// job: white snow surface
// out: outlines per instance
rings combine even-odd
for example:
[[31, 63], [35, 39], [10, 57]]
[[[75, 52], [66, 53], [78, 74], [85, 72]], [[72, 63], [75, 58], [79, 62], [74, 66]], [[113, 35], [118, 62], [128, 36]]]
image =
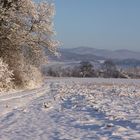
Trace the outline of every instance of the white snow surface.
[[40, 88], [31, 90], [22, 91], [6, 94], [0, 94], [0, 140], [139, 140], [140, 138], [140, 80], [112, 79], [81, 78], [47, 78], [45, 83]]

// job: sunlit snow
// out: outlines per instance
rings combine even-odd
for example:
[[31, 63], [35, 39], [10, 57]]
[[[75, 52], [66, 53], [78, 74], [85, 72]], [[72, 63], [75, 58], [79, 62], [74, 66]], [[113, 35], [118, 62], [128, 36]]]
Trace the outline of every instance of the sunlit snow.
[[41, 87], [37, 89], [17, 92], [5, 95], [3, 94], [0, 95], [0, 140], [67, 140], [106, 140], [111, 139], [116, 140], [127, 139], [140, 139], [140, 80], [110, 79], [97, 79], [91, 78], [87, 79], [81, 78], [47, 78], [45, 84]]

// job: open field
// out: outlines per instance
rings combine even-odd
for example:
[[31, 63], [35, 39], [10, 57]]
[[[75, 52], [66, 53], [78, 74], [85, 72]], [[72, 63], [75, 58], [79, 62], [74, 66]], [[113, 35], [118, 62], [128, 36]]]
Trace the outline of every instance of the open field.
[[29, 139], [38, 140], [111, 140], [133, 140], [140, 139], [140, 80], [119, 79], [115, 79], [77, 78], [47, 78], [45, 84], [41, 87], [37, 89], [17, 92], [10, 94], [5, 95], [3, 94], [0, 95], [0, 140], [25, 140]]

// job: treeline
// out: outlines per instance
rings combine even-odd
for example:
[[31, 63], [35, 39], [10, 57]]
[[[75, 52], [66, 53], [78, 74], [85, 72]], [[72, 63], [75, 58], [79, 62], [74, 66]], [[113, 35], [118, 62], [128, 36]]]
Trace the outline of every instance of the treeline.
[[108, 60], [104, 61], [104, 63], [102, 63], [99, 69], [95, 69], [91, 62], [87, 61], [83, 61], [79, 63], [80, 64], [74, 67], [68, 67], [62, 68], [64, 67], [59, 67], [55, 68], [51, 67], [49, 69], [45, 69], [44, 68], [43, 73], [48, 76], [59, 77], [96, 77], [113, 78], [128, 78], [128, 76], [122, 72], [122, 71], [118, 69], [116, 65], [114, 64], [112, 60]]

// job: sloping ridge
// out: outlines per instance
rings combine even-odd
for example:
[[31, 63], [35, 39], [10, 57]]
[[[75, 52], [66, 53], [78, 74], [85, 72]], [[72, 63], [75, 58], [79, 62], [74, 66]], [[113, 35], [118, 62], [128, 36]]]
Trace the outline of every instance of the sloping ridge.
[[100, 59], [98, 58], [103, 59], [103, 58], [110, 59], [108, 58], [113, 59], [121, 59], [119, 60], [128, 59], [135, 59], [140, 60], [140, 52], [137, 52], [123, 49], [121, 50], [114, 50], [116, 51], [101, 49], [97, 49], [89, 47], [79, 47], [75, 48], [61, 48], [60, 51], [62, 53], [62, 57], [64, 54], [64, 56], [68, 54], [72, 56], [72, 54], [75, 54], [76, 57], [76, 53], [78, 57], [78, 55], [82, 55], [86, 56], [85, 55], [89, 56], [91, 55], [95, 57], [96, 59]]

